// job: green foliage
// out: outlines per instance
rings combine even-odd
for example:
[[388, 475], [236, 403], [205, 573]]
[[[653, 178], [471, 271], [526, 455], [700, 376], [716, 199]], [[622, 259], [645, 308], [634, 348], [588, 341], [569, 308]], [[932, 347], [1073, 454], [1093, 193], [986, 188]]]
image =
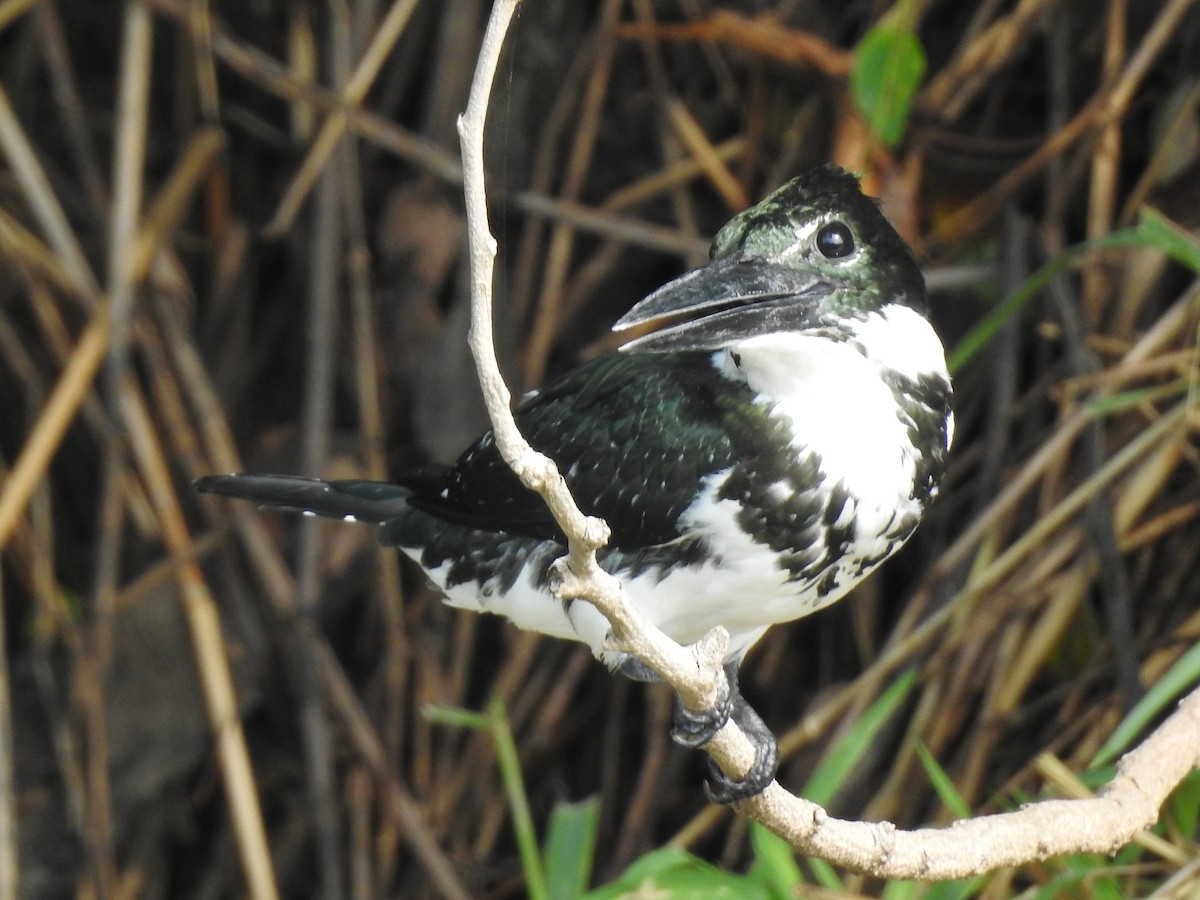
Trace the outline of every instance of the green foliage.
[[[786, 898], [795, 896], [796, 887], [804, 882], [794, 851], [784, 840], [756, 823], [751, 823], [750, 838], [755, 860], [748, 873], [741, 876], [721, 871], [681, 851], [657, 850], [634, 863], [615, 883], [586, 896], [590, 898], [622, 897], [636, 890], [654, 888], [656, 896], [675, 898], [732, 896], [743, 897]], [[848, 732], [831, 747], [803, 790], [802, 795], [823, 806], [831, 801], [855, 769], [883, 726], [906, 699], [916, 681], [916, 670], [905, 670], [865, 712]], [[844, 886], [833, 867], [823, 860], [811, 859], [807, 862], [817, 883], [830, 890], [842, 890]]]
[[627, 897], [652, 897], [664, 900], [705, 900], [709, 898], [722, 898], [756, 900], [784, 900], [788, 895], [773, 894], [768, 886], [749, 875], [739, 875], [723, 871], [680, 849], [665, 847], [645, 855], [636, 861], [614, 882], [587, 895], [588, 900], [616, 900]]
[[844, 891], [845, 887], [831, 864], [821, 858], [811, 858], [808, 862], [816, 883], [828, 891], [839, 892]]
[[1167, 807], [1171, 822], [1180, 834], [1193, 838], [1197, 833], [1197, 829], [1200, 825], [1200, 768], [1187, 775], [1170, 797]]
[[900, 0], [896, 7], [865, 35], [856, 48], [850, 78], [851, 94], [857, 108], [867, 123], [873, 137], [888, 147], [896, 146], [903, 137], [913, 99], [926, 71], [926, 58], [921, 44], [914, 31], [916, 4], [910, 0]]
[[[782, 839], [757, 823], [750, 823], [749, 836], [754, 859], [746, 874], [727, 872], [679, 848], [664, 847], [646, 854], [630, 865], [615, 881], [589, 892], [588, 888], [598, 836], [599, 804], [595, 798], [556, 807], [548, 823], [543, 850], [538, 849], [515, 748], [503, 705], [493, 700], [486, 713], [427, 706], [425, 716], [442, 724], [488, 731], [496, 744], [497, 758], [509, 800], [529, 897], [571, 900], [610, 900], [647, 896], [671, 900], [738, 898], [780, 900], [797, 896], [805, 878], [793, 849]], [[916, 670], [905, 670], [828, 751], [801, 793], [824, 806], [837, 796], [886, 722], [899, 710], [916, 684]], [[1129, 870], [1137, 865], [1144, 850], [1131, 844], [1110, 860], [1093, 854], [1080, 854], [1048, 862], [1048, 876], [1028, 896], [1040, 898], [1085, 897], [1089, 900], [1117, 899], [1129, 892]], [[1120, 725], [1084, 779], [1098, 787], [1113, 776], [1108, 764], [1200, 676], [1199, 644], [1184, 654]], [[936, 883], [896, 881], [885, 884], [881, 895], [888, 900], [963, 900], [978, 895], [990, 881], [990, 874], [971, 879]], [[1177, 833], [1191, 839], [1200, 821], [1200, 772], [1194, 772], [1175, 790], [1166, 814]], [[919, 746], [916, 751], [930, 780], [946, 808], [958, 818], [970, 817], [971, 812], [950, 778], [926, 748]], [[835, 868], [821, 859], [806, 860], [812, 881], [831, 892], [846, 890]]]
[[939, 900], [963, 900], [976, 895], [987, 881], [987, 876], [980, 876], [973, 879], [941, 882], [897, 881], [888, 882], [881, 896], [887, 900]]
[[757, 822], [751, 822], [749, 831], [750, 841], [755, 857], [749, 875], [767, 886], [772, 896], [784, 898], [794, 896], [796, 886], [804, 882], [794, 851], [786, 841]]
[[1148, 691], [1129, 713], [1097, 753], [1089, 768], [1098, 768], [1106, 765], [1127, 749], [1152, 721], [1167, 712], [1169, 707], [1179, 700], [1185, 691], [1200, 680], [1200, 643], [1185, 652]]
[[[519, 762], [519, 756], [503, 702], [497, 698], [491, 701], [485, 714], [455, 708], [427, 706], [421, 711], [427, 719], [446, 725], [487, 731], [492, 738], [512, 817], [522, 865], [526, 877], [527, 895], [534, 900], [547, 900], [551, 897], [542, 863]], [[587, 864], [590, 871], [590, 858]]]
[[[908, 696], [916, 680], [916, 669], [909, 669], [904, 671], [868, 709], [849, 731], [829, 749], [802, 790], [801, 795], [815, 803], [825, 807], [834, 799], [875, 739], [880, 729]], [[828, 890], [836, 891], [843, 890], [844, 886], [833, 867], [822, 859], [810, 859], [809, 866], [817, 883]]]
[[1091, 253], [1131, 247], [1147, 247], [1159, 250], [1181, 264], [1200, 273], [1200, 246], [1193, 237], [1153, 210], [1142, 210], [1138, 224], [1065, 249], [1044, 265], [1028, 279], [1010, 296], [995, 307], [967, 334], [947, 357], [948, 369], [955, 374], [975, 355], [990, 342], [1005, 324], [1057, 276]]
[[617, 898], [651, 896], [665, 900], [686, 900], [706, 898], [751, 898], [755, 900], [785, 900], [797, 896], [797, 887], [804, 882], [793, 851], [785, 841], [755, 822], [750, 824], [750, 838], [756, 859], [746, 875], [723, 871], [680, 849], [667, 847], [648, 853], [632, 864], [616, 881], [586, 895], [587, 900], [613, 900]]
[[822, 806], [828, 806], [855, 769], [876, 738], [879, 731], [907, 697], [916, 681], [916, 669], [909, 669], [904, 671], [870, 707], [847, 733], [829, 749], [801, 792], [802, 796]]
[[1148, 246], [1155, 247], [1176, 261], [1200, 274], [1200, 245], [1195, 236], [1151, 208], [1146, 208], [1142, 212], [1135, 230], [1140, 240]]
[[1186, 381], [1180, 378], [1161, 385], [1127, 390], [1106, 396], [1096, 397], [1088, 402], [1088, 408], [1092, 415], [1099, 418], [1115, 415], [1143, 404], [1161, 402], [1184, 393], [1188, 388]]
[[576, 803], [561, 803], [553, 810], [547, 829], [543, 857], [546, 880], [551, 897], [560, 898], [580, 897], [585, 893], [589, 884], [596, 843], [600, 809], [598, 799], [593, 797]]
[[940, 765], [924, 744], [919, 744], [916, 749], [919, 758], [934, 788], [942, 802], [954, 817], [961, 819], [967, 818], [972, 814], [969, 806], [957, 789], [950, 777]]
[[1104, 857], [1092, 854], [1079, 854], [1056, 861], [1062, 871], [1039, 887], [1032, 896], [1038, 900], [1060, 900], [1071, 897], [1085, 897], [1089, 900], [1121, 900], [1126, 896], [1118, 879], [1109, 873], [1117, 867], [1110, 864]]

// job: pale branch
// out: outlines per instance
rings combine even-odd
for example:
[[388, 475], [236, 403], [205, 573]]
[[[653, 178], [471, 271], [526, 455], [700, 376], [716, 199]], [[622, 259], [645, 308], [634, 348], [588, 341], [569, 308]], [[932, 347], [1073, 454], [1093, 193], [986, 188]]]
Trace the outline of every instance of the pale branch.
[[[959, 821], [947, 827], [902, 831], [887, 823], [850, 822], [831, 818], [822, 808], [772, 783], [762, 794], [738, 804], [738, 810], [786, 839], [797, 852], [817, 857], [858, 872], [885, 879], [956, 879], [1059, 855], [1084, 852], [1113, 853], [1155, 822], [1168, 793], [1200, 762], [1200, 693], [1198, 689], [1148, 738], [1119, 762], [1116, 777], [1095, 799], [1039, 801], [1014, 812]], [[532, 448], [520, 434], [510, 409], [511, 397], [496, 364], [491, 322], [491, 295], [496, 247], [487, 219], [483, 159], [484, 124], [495, 70], [510, 20], [520, 0], [496, 0], [485, 34], [466, 110], [459, 120], [472, 277], [472, 324], [469, 339], [499, 451], [524, 484], [541, 494], [568, 539], [568, 555], [555, 566], [559, 595], [565, 600], [592, 602], [611, 623], [613, 648], [637, 657], [670, 684], [689, 708], [697, 711], [712, 707], [720, 681], [728, 634], [718, 628], [690, 648], [681, 647], [649, 622], [639, 608], [628, 603], [621, 583], [598, 566], [595, 552], [609, 540], [607, 524], [580, 511], [552, 460]], [[754, 759], [754, 749], [732, 720], [704, 748], [732, 778], [742, 777]]]
[[1010, 812], [957, 821], [945, 828], [897, 829], [889, 823], [848, 822], [830, 817], [820, 807], [791, 794], [773, 783], [765, 793], [742, 803], [738, 810], [786, 839], [799, 853], [815, 856], [857, 872], [888, 879], [945, 880], [967, 878], [1002, 866], [1014, 866], [1062, 855], [1092, 852], [1113, 854], [1157, 821], [1162, 804], [1183, 778], [1200, 764], [1200, 692], [1199, 688], [1184, 699], [1172, 716], [1118, 763], [1116, 776], [1095, 798], [1042, 800]]

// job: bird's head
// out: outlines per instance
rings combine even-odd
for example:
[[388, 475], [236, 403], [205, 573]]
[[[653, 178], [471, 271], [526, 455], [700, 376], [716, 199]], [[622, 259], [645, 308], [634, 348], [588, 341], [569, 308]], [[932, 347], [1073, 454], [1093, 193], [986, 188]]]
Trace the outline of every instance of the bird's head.
[[839, 324], [866, 316], [892, 303], [906, 306], [925, 316], [927, 304], [924, 281], [912, 253], [881, 212], [877, 202], [863, 195], [856, 178], [838, 167], [824, 166], [792, 180], [759, 203], [737, 215], [720, 230], [713, 242], [709, 263], [670, 282], [638, 303], [613, 326], [618, 331], [637, 325], [666, 323], [665, 327], [626, 343], [622, 349], [649, 352], [716, 349], [749, 337], [776, 332], [836, 329]]

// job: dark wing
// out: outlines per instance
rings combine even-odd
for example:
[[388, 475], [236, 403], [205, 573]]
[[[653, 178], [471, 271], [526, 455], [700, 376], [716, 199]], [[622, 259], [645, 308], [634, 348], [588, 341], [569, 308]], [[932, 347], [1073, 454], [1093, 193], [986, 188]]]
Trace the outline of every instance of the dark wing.
[[[532, 446], [554, 459], [584, 512], [605, 518], [612, 530], [611, 546], [629, 550], [667, 542], [679, 537], [678, 517], [693, 501], [704, 477], [732, 465], [733, 453], [723, 414], [713, 395], [717, 389], [728, 391], [731, 385], [712, 366], [710, 352], [669, 354], [613, 354], [576, 369], [524, 401], [514, 413], [519, 427]], [[438, 485], [405, 482], [413, 492], [410, 504], [444, 520], [479, 529], [561, 540], [562, 535], [539, 496], [523, 487], [501, 459], [490, 432], [468, 449]]]

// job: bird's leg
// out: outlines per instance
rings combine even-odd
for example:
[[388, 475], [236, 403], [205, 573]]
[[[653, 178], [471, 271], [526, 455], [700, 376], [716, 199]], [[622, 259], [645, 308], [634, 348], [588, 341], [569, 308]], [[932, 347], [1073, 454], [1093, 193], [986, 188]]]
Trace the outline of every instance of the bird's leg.
[[740, 691], [738, 679], [738, 662], [726, 664], [725, 671], [730, 690], [731, 716], [755, 748], [755, 759], [746, 775], [740, 781], [730, 778], [710, 759], [710, 776], [705, 785], [706, 794], [713, 803], [730, 804], [753, 797], [760, 793], [774, 780], [779, 764], [778, 744], [774, 736], [760, 716], [745, 700]]
[[733, 715], [737, 690], [737, 682], [728, 678], [729, 667], [726, 666], [727, 678], [716, 698], [712, 707], [700, 712], [695, 712], [687, 708], [677, 695], [675, 699], [673, 723], [671, 737], [676, 743], [689, 748], [698, 748], [709, 742]]
[[[734, 698], [737, 690], [736, 666], [733, 670], [734, 675], [730, 677], [730, 667], [726, 666], [726, 687], [719, 694], [712, 708], [699, 713], [688, 710], [676, 696], [671, 736], [676, 743], [694, 749], [704, 745], [721, 729], [734, 713]], [[660, 676], [642, 661], [633, 656], [626, 656], [616, 668], [619, 673], [632, 680], [648, 683], [661, 682]]]
[[[755, 747], [755, 762], [742, 780], [731, 779], [710, 759], [710, 778], [705, 785], [706, 794], [713, 803], [730, 804], [757, 795], [774, 779], [779, 763], [778, 745], [774, 736], [759, 715], [742, 697], [739, 684], [739, 663], [725, 664], [727, 690], [723, 691], [712, 708], [699, 714], [687, 709], [677, 697], [675, 701], [674, 720], [671, 736], [676, 743], [689, 748], [699, 748], [711, 740], [731, 717]], [[618, 671], [630, 679], [645, 682], [661, 681], [655, 672], [635, 657], [629, 656], [620, 663]]]

